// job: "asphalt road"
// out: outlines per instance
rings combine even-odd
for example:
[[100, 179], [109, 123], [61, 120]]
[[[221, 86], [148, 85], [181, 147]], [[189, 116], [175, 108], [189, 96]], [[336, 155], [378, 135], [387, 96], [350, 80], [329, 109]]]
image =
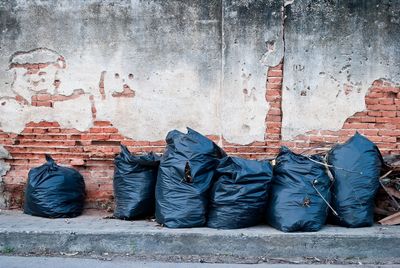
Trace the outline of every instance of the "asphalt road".
[[79, 258], [46, 257], [31, 257], [9, 256], [0, 256], [0, 268], [41, 268], [45, 267], [58, 268], [69, 268], [73, 267], [80, 268], [134, 268], [184, 268], [188, 267], [193, 268], [253, 268], [272, 267], [283, 268], [287, 267], [292, 268], [305, 268], [310, 267], [312, 268], [333, 267], [337, 268], [342, 267], [394, 267], [400, 268], [400, 265], [366, 265], [368, 266], [360, 265], [314, 265], [306, 264], [302, 265], [290, 264], [220, 264], [198, 263], [172, 263], [150, 262], [138, 262], [122, 258], [113, 259], [108, 261], [95, 259]]

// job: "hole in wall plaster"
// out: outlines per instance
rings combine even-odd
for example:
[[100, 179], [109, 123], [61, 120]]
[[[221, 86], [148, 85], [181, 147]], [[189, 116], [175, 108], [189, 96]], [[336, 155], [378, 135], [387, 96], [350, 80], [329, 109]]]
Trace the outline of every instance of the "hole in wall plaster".
[[275, 40], [269, 40], [271, 41], [267, 41], [265, 42], [266, 46], [268, 52], [271, 52], [275, 50]]
[[243, 124], [242, 126], [242, 130], [249, 131], [250, 130], [250, 126], [246, 124]]

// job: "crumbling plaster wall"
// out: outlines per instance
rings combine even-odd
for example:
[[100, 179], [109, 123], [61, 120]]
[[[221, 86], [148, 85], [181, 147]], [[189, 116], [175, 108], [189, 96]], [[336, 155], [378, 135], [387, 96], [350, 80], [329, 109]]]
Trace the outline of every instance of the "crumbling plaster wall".
[[60, 164], [75, 166], [85, 177], [89, 206], [107, 208], [112, 204], [112, 189], [113, 160], [121, 142], [137, 153], [148, 151], [163, 152], [165, 146], [164, 137], [169, 130], [188, 126], [212, 136], [213, 141], [220, 141], [227, 153], [241, 157], [263, 159], [276, 156], [281, 144], [302, 151], [323, 143], [327, 146], [348, 139], [355, 131], [359, 131], [377, 144], [383, 154], [399, 154], [400, 92], [399, 86], [400, 8], [398, 1], [280, 0], [146, 0], [119, 1], [103, 0], [74, 1], [26, 0], [0, 0], [0, 146], [0, 169], [0, 207], [21, 207], [25, 182], [30, 169], [42, 163], [44, 154], [51, 153]]
[[[131, 0], [116, 1], [106, 0], [72, 1], [7, 0], [0, 2], [0, 85], [1, 95], [0, 115], [1, 131], [19, 133], [29, 121], [57, 121], [64, 127], [85, 131], [93, 125], [94, 120], [110, 121], [123, 135], [138, 140], [154, 141], [163, 139], [168, 131], [173, 128], [184, 129], [187, 125], [209, 135], [218, 135], [233, 143], [244, 144], [265, 140], [266, 126], [265, 121], [270, 105], [265, 99], [266, 72], [269, 66], [275, 66], [284, 59], [282, 110], [282, 139], [287, 140], [311, 130], [339, 130], [348, 117], [365, 108], [365, 95], [374, 80], [381, 79], [399, 83], [400, 26], [400, 2], [389, 0], [373, 0], [369, 1], [305, 0], [286, 1], [276, 0], [238, 0], [152, 1]], [[35, 94], [44, 92], [53, 95], [59, 100], [49, 107], [34, 105]], [[35, 63], [39, 68], [31, 70]]]
[[266, 128], [265, 121], [269, 106], [265, 99], [267, 72], [269, 66], [277, 66], [283, 58], [283, 47], [282, 2], [274, 0], [244, 0], [240, 1], [234, 0], [223, 1], [222, 43], [223, 55], [222, 61], [223, 69], [222, 77], [223, 81], [221, 95], [221, 112], [220, 116], [223, 136], [229, 141], [241, 141], [241, 143], [249, 143], [255, 141], [263, 141]]
[[388, 0], [351, 1], [323, 0], [296, 0], [286, 7], [284, 72], [282, 110], [283, 115], [282, 128], [282, 136], [284, 140], [289, 140], [298, 135], [313, 130], [337, 130], [341, 128], [346, 119], [356, 113], [365, 109], [365, 97], [374, 80], [382, 79], [396, 83], [400, 83], [400, 2]]
[[11, 158], [7, 150], [1, 145], [0, 146], [0, 209], [2, 209], [6, 208], [7, 204], [6, 203], [6, 198], [4, 188], [3, 176], [10, 170], [10, 165], [3, 160]]
[[[268, 65], [278, 64], [282, 57], [281, 5], [274, 1], [207, 1], [203, 0], [187, 1], [142, 1], [138, 0], [111, 1], [107, 0], [67, 1], [14, 0], [10, 1], [0, 1], [1, 22], [0, 57], [0, 81], [2, 104], [0, 108], [0, 122], [2, 131], [19, 133], [27, 122], [56, 121], [64, 127], [86, 130], [92, 126], [93, 119], [111, 121], [125, 136], [138, 140], [161, 140], [173, 128], [183, 129], [188, 125], [204, 133], [223, 136], [231, 142], [246, 143], [264, 139], [265, 128], [264, 119], [269, 106], [265, 100], [265, 72]], [[30, 99], [33, 95], [44, 92], [69, 96], [79, 89], [81, 93], [78, 98], [68, 99], [55, 103], [53, 107], [34, 107]], [[262, 11], [247, 24], [245, 18], [262, 5]], [[265, 43], [269, 40], [275, 40], [274, 48], [269, 53]], [[130, 97], [118, 97], [118, 93], [127, 91], [131, 92]], [[39, 65], [39, 71], [32, 71], [25, 66]], [[104, 84], [104, 90], [100, 90], [99, 84]], [[93, 113], [93, 105], [96, 111], [95, 119]], [[224, 120], [228, 113], [230, 120]], [[225, 31], [228, 37], [224, 39]]]

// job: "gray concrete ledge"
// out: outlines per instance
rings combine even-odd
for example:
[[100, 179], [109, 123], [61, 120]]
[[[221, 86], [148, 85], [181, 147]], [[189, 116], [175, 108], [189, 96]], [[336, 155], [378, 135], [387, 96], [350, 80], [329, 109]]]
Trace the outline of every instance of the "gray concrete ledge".
[[377, 226], [366, 228], [351, 229], [332, 226], [328, 226], [316, 233], [284, 233], [267, 226], [260, 226], [236, 230], [218, 230], [206, 228], [180, 229], [171, 229], [160, 227], [156, 223], [147, 221], [124, 221], [113, 219], [106, 219], [98, 215], [85, 215], [72, 219], [48, 219], [30, 216], [14, 211], [0, 211], [0, 254], [44, 254], [77, 254], [86, 255], [97, 254], [101, 255], [116, 254], [134, 256], [178, 256], [182, 258], [194, 256], [207, 260], [220, 256], [230, 259], [238, 258], [242, 260], [293, 258], [315, 257], [320, 259], [347, 260], [357, 259], [372, 263], [389, 260], [393, 263], [400, 263], [400, 227], [396, 226], [389, 227]]

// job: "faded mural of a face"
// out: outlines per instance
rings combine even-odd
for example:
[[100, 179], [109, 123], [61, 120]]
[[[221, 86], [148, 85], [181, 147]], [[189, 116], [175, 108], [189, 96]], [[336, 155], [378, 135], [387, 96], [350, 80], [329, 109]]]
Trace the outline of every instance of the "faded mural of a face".
[[58, 73], [60, 70], [65, 68], [65, 61], [60, 55], [53, 51], [46, 49], [36, 49], [28, 52], [24, 52], [14, 55], [10, 59], [10, 71], [12, 72], [14, 77], [12, 85], [12, 91], [18, 96], [22, 97], [26, 103], [31, 103], [31, 97], [39, 93], [47, 93], [51, 95], [56, 94], [58, 77]]

